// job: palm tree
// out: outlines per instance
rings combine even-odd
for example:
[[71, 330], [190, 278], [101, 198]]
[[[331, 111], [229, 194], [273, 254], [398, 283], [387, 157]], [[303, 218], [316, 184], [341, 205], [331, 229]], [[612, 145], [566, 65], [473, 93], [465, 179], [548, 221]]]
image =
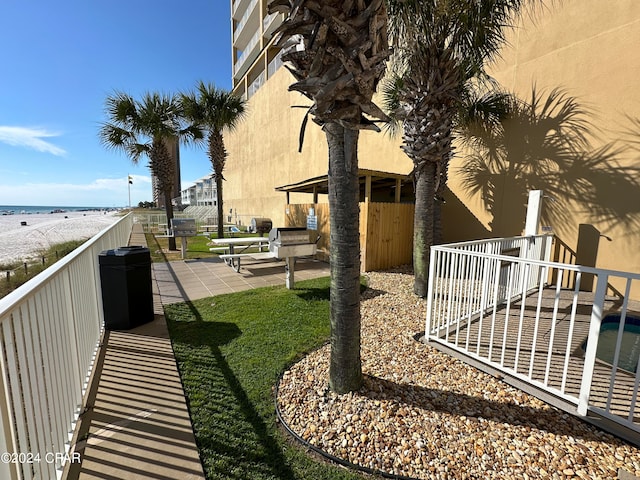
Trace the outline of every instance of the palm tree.
[[330, 218], [330, 260], [331, 278], [330, 299], [331, 351], [329, 385], [336, 393], [345, 393], [359, 389], [362, 384], [362, 372], [360, 354], [360, 334], [359, 187], [357, 149], [360, 129], [380, 130], [364, 114], [380, 119], [386, 119], [386, 115], [372, 102], [372, 96], [385, 70], [388, 55], [386, 7], [383, 0], [331, 0], [320, 2], [301, 0], [273, 0], [269, 6], [270, 14], [277, 11], [289, 14], [279, 29], [278, 47], [284, 48], [283, 60], [290, 62], [290, 69], [296, 80], [288, 89], [300, 92], [314, 102], [309, 112], [317, 124], [321, 125], [326, 135], [329, 154], [328, 179]]
[[413, 160], [414, 170], [416, 204], [414, 220], [414, 292], [423, 298], [427, 293], [428, 271], [430, 247], [440, 239], [440, 198], [447, 181], [447, 167], [452, 154], [452, 140], [460, 106], [468, 91], [486, 79], [485, 64], [494, 59], [505, 42], [504, 33], [521, 9], [526, 0], [387, 0], [389, 16], [389, 33], [394, 40], [396, 73], [391, 80], [391, 106], [393, 113], [403, 124], [403, 140], [401, 148]]
[[[125, 152], [136, 165], [144, 155], [149, 158], [149, 166], [158, 183], [158, 189], [164, 194], [167, 223], [170, 224], [173, 214], [172, 198], [175, 175], [175, 165], [172, 160], [168, 146], [177, 141], [191, 142], [202, 139], [202, 131], [192, 125], [184, 125], [180, 103], [175, 95], [145, 93], [139, 101], [124, 92], [116, 92], [105, 100], [108, 121], [101, 126], [98, 137], [106, 148]], [[174, 237], [169, 237], [169, 249], [176, 250], [176, 243]]]
[[227, 155], [223, 139], [223, 130], [232, 131], [245, 116], [246, 106], [245, 100], [213, 85], [200, 81], [195, 92], [191, 92], [180, 95], [185, 117], [197, 124], [208, 131], [208, 155], [211, 162], [216, 182], [217, 196], [218, 238], [223, 238], [224, 234], [222, 182], [224, 178], [223, 173]]

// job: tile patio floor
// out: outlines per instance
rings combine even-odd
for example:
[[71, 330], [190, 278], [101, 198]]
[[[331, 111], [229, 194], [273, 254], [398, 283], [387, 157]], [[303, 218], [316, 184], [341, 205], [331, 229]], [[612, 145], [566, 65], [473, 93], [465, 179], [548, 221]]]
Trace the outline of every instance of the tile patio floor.
[[[70, 480], [145, 480], [196, 480], [205, 478], [199, 457], [182, 387], [171, 345], [163, 312], [162, 305], [271, 285], [285, 285], [284, 262], [243, 261], [239, 274], [218, 259], [205, 259], [152, 264], [154, 307], [154, 321], [128, 330], [106, 332], [97, 359], [89, 389], [86, 412], [80, 417], [72, 450], [80, 453], [81, 462], [68, 464], [62, 477]], [[295, 281], [330, 275], [328, 264], [312, 260], [296, 261]], [[130, 245], [146, 245], [144, 235], [138, 225], [134, 225]]]

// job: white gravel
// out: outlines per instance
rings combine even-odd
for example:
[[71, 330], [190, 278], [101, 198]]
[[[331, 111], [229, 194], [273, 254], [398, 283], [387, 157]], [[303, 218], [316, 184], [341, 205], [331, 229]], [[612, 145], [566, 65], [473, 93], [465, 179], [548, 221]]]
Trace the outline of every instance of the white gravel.
[[369, 273], [369, 287], [362, 298], [362, 355], [365, 384], [359, 392], [339, 396], [329, 391], [327, 383], [329, 347], [324, 347], [307, 356], [285, 373], [279, 386], [277, 402], [284, 422], [303, 439], [323, 451], [357, 465], [389, 474], [425, 479], [616, 479], [620, 471], [640, 476], [640, 450], [497, 379], [414, 339], [414, 335], [424, 328], [425, 302], [417, 299], [412, 292], [413, 275], [403, 272]]
[[[69, 212], [57, 213], [0, 215], [0, 266], [21, 261], [27, 261], [53, 245], [67, 241], [88, 239], [116, 222], [120, 217], [113, 212], [86, 211], [88, 212]], [[26, 221], [26, 225], [21, 224]]]

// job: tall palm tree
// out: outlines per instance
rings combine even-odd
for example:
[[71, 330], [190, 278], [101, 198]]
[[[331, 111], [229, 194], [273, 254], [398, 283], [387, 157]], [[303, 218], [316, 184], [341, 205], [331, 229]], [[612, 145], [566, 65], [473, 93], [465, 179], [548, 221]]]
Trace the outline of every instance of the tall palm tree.
[[[105, 102], [108, 121], [102, 124], [98, 134], [101, 142], [106, 148], [122, 151], [128, 155], [135, 165], [145, 156], [149, 159], [149, 167], [156, 178], [159, 190], [164, 194], [166, 216], [169, 225], [173, 216], [172, 196], [176, 171], [168, 146], [176, 141], [190, 142], [202, 139], [202, 130], [192, 125], [184, 125], [181, 106], [176, 96], [156, 93], [145, 93], [139, 101], [124, 92], [116, 92], [107, 97]], [[174, 237], [169, 237], [169, 249], [176, 250], [176, 243]]]
[[413, 160], [416, 198], [414, 222], [414, 292], [423, 298], [427, 293], [429, 251], [440, 235], [440, 199], [447, 180], [447, 167], [452, 154], [452, 140], [460, 105], [468, 90], [486, 78], [485, 65], [496, 57], [505, 42], [505, 32], [520, 11], [526, 0], [387, 0], [389, 16], [389, 31], [394, 44], [397, 72], [392, 81], [392, 111], [403, 124], [403, 140], [401, 148]]
[[195, 92], [190, 92], [180, 95], [185, 117], [197, 124], [208, 131], [208, 154], [214, 174], [217, 192], [218, 237], [222, 239], [224, 235], [223, 206], [223, 173], [227, 156], [222, 134], [226, 130], [232, 131], [245, 116], [246, 108], [246, 101], [226, 90], [217, 88], [213, 85], [200, 81]]
[[270, 14], [277, 11], [289, 14], [279, 29], [278, 46], [286, 49], [282, 59], [290, 63], [290, 69], [296, 80], [288, 89], [300, 92], [314, 102], [309, 112], [317, 124], [321, 125], [326, 135], [329, 154], [328, 179], [330, 214], [330, 258], [331, 280], [330, 296], [331, 352], [329, 382], [331, 389], [339, 394], [357, 390], [362, 384], [362, 372], [360, 355], [360, 318], [359, 279], [360, 275], [359, 246], [359, 186], [357, 149], [360, 129], [380, 130], [365, 114], [373, 118], [386, 119], [386, 115], [372, 102], [373, 93], [385, 71], [388, 54], [386, 7], [383, 0], [329, 0], [322, 2], [302, 0], [271, 0], [269, 7]]

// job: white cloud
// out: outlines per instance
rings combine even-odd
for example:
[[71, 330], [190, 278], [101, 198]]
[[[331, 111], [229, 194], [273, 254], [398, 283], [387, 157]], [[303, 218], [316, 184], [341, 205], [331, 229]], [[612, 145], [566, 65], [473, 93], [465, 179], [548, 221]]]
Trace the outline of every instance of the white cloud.
[[42, 152], [50, 153], [57, 156], [62, 156], [66, 154], [65, 150], [43, 139], [46, 138], [59, 136], [59, 134], [39, 128], [32, 128], [9, 126], [4, 126], [0, 125], [0, 142], [15, 146], [30, 148]]

